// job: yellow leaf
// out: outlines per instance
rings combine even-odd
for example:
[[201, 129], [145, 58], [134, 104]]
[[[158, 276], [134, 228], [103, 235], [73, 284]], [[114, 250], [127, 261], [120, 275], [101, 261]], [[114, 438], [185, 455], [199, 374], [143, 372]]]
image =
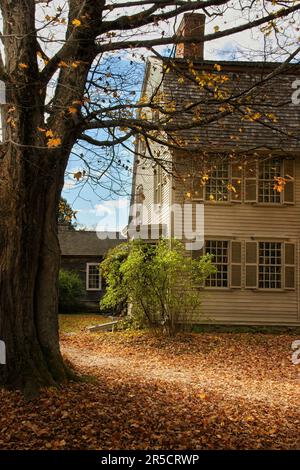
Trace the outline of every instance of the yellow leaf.
[[61, 142], [61, 138], [57, 138], [59, 137], [55, 138], [52, 138], [48, 140], [47, 145], [50, 148], [52, 148], [60, 146]]
[[81, 21], [78, 19], [74, 19], [72, 22], [72, 23], [75, 27], [79, 27], [81, 25]]
[[220, 71], [222, 67], [218, 64], [215, 64], [214, 67], [215, 70]]
[[199, 398], [202, 400], [206, 399], [206, 394], [205, 393], [201, 393], [200, 395], [199, 393]]
[[29, 65], [25, 63], [19, 63], [19, 68], [24, 69], [28, 69], [29, 67]]
[[214, 196], [215, 195], [211, 194], [210, 193], [209, 200], [213, 200], [212, 201], [214, 200]]
[[46, 136], [52, 138], [54, 135], [52, 130], [50, 129], [46, 131]]
[[80, 63], [79, 61], [74, 61], [74, 63], [73, 61], [71, 65], [72, 67], [73, 68], [78, 68], [78, 67]]
[[191, 197], [191, 193], [189, 192], [187, 192], [186, 195], [189, 199]]
[[214, 32], [218, 32], [219, 30], [219, 26], [215, 26], [214, 28]]

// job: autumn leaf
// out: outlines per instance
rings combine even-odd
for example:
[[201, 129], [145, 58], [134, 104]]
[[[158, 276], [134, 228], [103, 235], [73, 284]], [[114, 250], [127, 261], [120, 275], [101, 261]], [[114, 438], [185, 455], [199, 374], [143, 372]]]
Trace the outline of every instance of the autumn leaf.
[[214, 32], [218, 32], [220, 28], [218, 27], [220, 26], [214, 26]]
[[25, 63], [20, 63], [18, 64], [19, 68], [24, 69], [28, 69], [29, 67], [29, 65]]
[[54, 135], [52, 130], [50, 129], [46, 131], [46, 137], [48, 137], [52, 138]]
[[61, 138], [57, 137], [52, 137], [54, 138], [50, 138], [47, 143], [48, 148], [53, 148], [57, 147], [61, 145]]
[[72, 24], [76, 27], [79, 27], [81, 25], [81, 21], [80, 20], [76, 18], [77, 19], [72, 20]]
[[72, 104], [77, 105], [83, 105], [84, 104], [83, 101], [79, 100], [74, 100], [72, 103]]
[[60, 61], [58, 65], [58, 67], [63, 68], [67, 68], [68, 66], [68, 64], [64, 61]]
[[77, 114], [78, 111], [76, 107], [71, 106], [68, 108], [68, 112], [73, 115], [73, 114]]
[[79, 171], [75, 173], [74, 173], [73, 177], [78, 181], [80, 180], [83, 175], [84, 174], [80, 171]]

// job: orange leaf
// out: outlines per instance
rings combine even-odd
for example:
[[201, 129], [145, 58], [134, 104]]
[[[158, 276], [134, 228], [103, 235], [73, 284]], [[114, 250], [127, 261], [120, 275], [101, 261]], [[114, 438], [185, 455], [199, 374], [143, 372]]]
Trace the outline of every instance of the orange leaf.
[[25, 63], [19, 63], [19, 68], [24, 69], [28, 69], [29, 67], [29, 65]]
[[68, 67], [68, 64], [66, 62], [62, 61], [60, 61], [58, 65], [59, 66], [57, 67], [64, 68]]
[[52, 138], [48, 140], [47, 144], [48, 148], [54, 148], [60, 146], [61, 142], [61, 138]]

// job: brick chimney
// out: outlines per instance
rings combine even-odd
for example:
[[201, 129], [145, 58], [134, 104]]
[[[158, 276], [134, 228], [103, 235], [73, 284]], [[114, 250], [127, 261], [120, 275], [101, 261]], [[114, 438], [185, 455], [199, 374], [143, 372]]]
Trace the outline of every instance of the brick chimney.
[[175, 56], [177, 58], [188, 58], [201, 60], [203, 59], [204, 43], [203, 41], [205, 28], [205, 15], [197, 13], [185, 13], [180, 24], [176, 33], [176, 35], [185, 38], [189, 37], [194, 36], [198, 38], [196, 42], [190, 43], [179, 43], [176, 45]]

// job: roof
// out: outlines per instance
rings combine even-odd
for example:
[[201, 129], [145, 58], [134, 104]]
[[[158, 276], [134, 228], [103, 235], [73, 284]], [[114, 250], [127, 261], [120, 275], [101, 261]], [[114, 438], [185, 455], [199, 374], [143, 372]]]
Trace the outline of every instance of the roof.
[[[300, 105], [295, 105], [292, 101], [292, 96], [295, 89], [295, 80], [300, 72], [300, 66], [296, 64], [286, 64], [271, 62], [221, 61], [193, 60], [193, 68], [201, 73], [202, 70], [211, 70], [216, 76], [225, 73], [227, 80], [218, 85], [219, 90], [226, 93], [237, 105], [232, 113], [222, 115], [222, 101], [214, 100], [213, 94], [203, 87], [198, 85], [195, 80], [189, 78], [188, 62], [185, 58], [164, 59], [174, 64], [163, 77], [163, 86], [164, 98], [167, 103], [175, 103], [178, 113], [173, 117], [174, 127], [178, 125], [181, 130], [170, 131], [171, 139], [176, 138], [182, 147], [192, 149], [200, 146], [205, 150], [223, 149], [227, 151], [270, 149], [282, 151], [300, 151], [300, 142], [298, 130], [300, 115]], [[245, 116], [244, 111], [247, 105], [247, 101], [242, 102], [236, 101], [240, 97], [252, 95], [249, 105], [253, 115], [257, 112], [262, 115], [261, 122], [249, 122]], [[204, 119], [198, 124], [194, 118], [195, 112]], [[145, 77], [146, 81], [154, 80], [149, 70]], [[216, 63], [221, 66], [221, 71], [217, 72], [214, 68]], [[155, 69], [155, 64], [151, 65], [151, 59], [149, 67]], [[185, 77], [183, 82], [179, 80], [181, 76]], [[195, 102], [198, 106], [190, 106]], [[207, 124], [202, 123], [207, 118]], [[182, 111], [190, 107], [188, 111]]]
[[[242, 67], [243, 69], [247, 68], [260, 69], [275, 69], [281, 66], [285, 65], [283, 73], [284, 73], [288, 70], [289, 73], [293, 73], [300, 74], [300, 67], [299, 63], [289, 63], [265, 61], [249, 61], [227, 60], [214, 60], [198, 59], [194, 58], [190, 59], [173, 57], [162, 57], [163, 61], [173, 62], [179, 64], [186, 64], [187, 60], [191, 60], [195, 67], [204, 66], [211, 66], [213, 67], [216, 63], [227, 69], [233, 67], [237, 68]], [[156, 56], [151, 56], [151, 58], [156, 58]]]
[[[110, 238], [100, 239], [97, 235], [104, 234], [104, 232], [88, 231], [64, 230], [66, 231], [60, 231], [58, 235], [62, 256], [104, 256], [108, 250], [120, 244], [123, 240]], [[117, 235], [118, 237], [120, 233], [112, 232], [107, 233], [112, 237]]]

